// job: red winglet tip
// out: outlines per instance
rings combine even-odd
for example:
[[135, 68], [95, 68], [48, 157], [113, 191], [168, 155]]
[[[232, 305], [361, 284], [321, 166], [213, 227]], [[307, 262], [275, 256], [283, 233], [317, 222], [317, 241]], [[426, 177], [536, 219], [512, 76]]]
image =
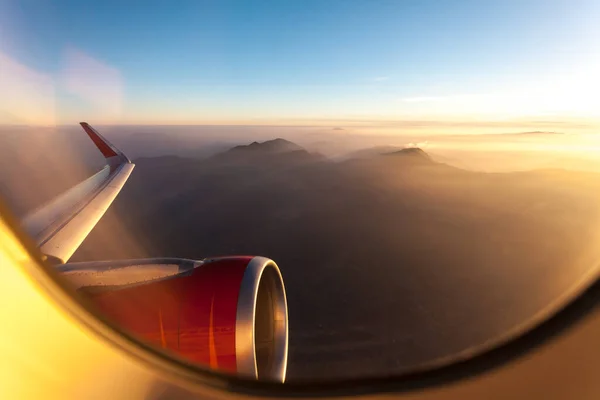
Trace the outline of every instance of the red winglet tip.
[[88, 123], [84, 122], [80, 122], [80, 124], [84, 130], [88, 135], [106, 159], [112, 157], [119, 156], [104, 140]]

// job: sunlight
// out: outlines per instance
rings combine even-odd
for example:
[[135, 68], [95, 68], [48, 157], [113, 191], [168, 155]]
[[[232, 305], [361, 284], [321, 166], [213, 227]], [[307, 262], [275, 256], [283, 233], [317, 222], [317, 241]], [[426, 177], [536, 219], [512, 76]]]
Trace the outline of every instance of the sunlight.
[[48, 75], [37, 71], [22, 64], [0, 51], [0, 93], [0, 123], [17, 124], [54, 125], [56, 121], [55, 85], [52, 78]]
[[[12, 399], [21, 398], [80, 398], [91, 389], [114, 391], [115, 398], [126, 398], [117, 392], [126, 388], [127, 397], [142, 392], [147, 382], [147, 376], [137, 364], [123, 358], [83, 327], [75, 324], [74, 318], [49, 299], [25, 271], [30, 268], [38, 268], [4, 221], [0, 218], [0, 290], [3, 305], [0, 309], [0, 319], [11, 323], [5, 324], [0, 334], [0, 350], [3, 356], [0, 360], [0, 375], [3, 379], [0, 389], [0, 398]], [[108, 387], [101, 378], [110, 377]], [[63, 343], [70, 343], [64, 348]]]
[[[123, 110], [124, 94], [124, 82], [119, 70], [105, 63], [100, 61], [78, 49], [70, 47], [65, 50], [64, 57], [64, 68], [61, 73], [61, 81], [66, 91], [82, 100], [92, 107], [86, 112], [93, 114], [93, 118], [102, 120], [111, 119], [120, 115]], [[68, 110], [70, 115], [72, 110]]]

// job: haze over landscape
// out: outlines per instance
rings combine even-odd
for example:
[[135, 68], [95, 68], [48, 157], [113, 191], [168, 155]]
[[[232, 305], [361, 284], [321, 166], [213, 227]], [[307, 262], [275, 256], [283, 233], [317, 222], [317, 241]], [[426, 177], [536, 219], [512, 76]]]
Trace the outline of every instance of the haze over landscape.
[[137, 166], [114, 204], [73, 257], [72, 261], [165, 256], [199, 259], [215, 255], [256, 254], [275, 259], [285, 279], [290, 314], [290, 380], [369, 377], [401, 373], [490, 344], [539, 317], [587, 277], [597, 274], [600, 207], [600, 27], [597, 1], [538, 0], [497, 2], [347, 1], [262, 2], [255, 6], [242, 1], [165, 3], [145, 2], [123, 8], [118, 2], [1, 2], [0, 16], [0, 195], [19, 218], [98, 170], [104, 161], [75, 122], [88, 121], [132, 159]]
[[[73, 257], [72, 261], [168, 256], [198, 259], [223, 254], [258, 254], [273, 258], [281, 267], [287, 288], [291, 322], [289, 379], [319, 379], [382, 375], [402, 372], [466, 350], [502, 336], [539, 313], [594, 269], [599, 255], [595, 245], [598, 233], [600, 173], [565, 169], [555, 165], [549, 168], [507, 172], [485, 172], [452, 166], [443, 159], [461, 160], [461, 153], [437, 156], [415, 146], [375, 146], [329, 158], [285, 139], [277, 139], [227, 146], [205, 143], [193, 157], [192, 146], [163, 155], [137, 157], [135, 172], [109, 211]], [[36, 166], [34, 144], [24, 145], [24, 138], [37, 135], [35, 131], [3, 132], [2, 139], [12, 138], [14, 149], [27, 148], [33, 156], [26, 173], [11, 177], [9, 156], [2, 160], [2, 192], [20, 216], [98, 168], [102, 160], [85, 136], [67, 127], [40, 148]], [[527, 156], [515, 151], [496, 154], [506, 170], [511, 162]], [[546, 154], [540, 162], [567, 157], [563, 153]], [[124, 147], [134, 151], [136, 134], [130, 143], [122, 138]], [[167, 151], [160, 141], [149, 152]], [[537, 133], [522, 135], [527, 137], [552, 136]], [[64, 157], [42, 157], [48, 152]]]

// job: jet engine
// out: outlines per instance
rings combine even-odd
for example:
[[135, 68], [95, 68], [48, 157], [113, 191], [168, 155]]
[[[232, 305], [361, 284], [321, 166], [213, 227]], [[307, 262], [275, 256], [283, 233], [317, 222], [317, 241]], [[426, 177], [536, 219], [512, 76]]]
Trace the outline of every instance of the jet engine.
[[262, 257], [236, 256], [215, 258], [198, 261], [179, 259], [152, 259], [66, 264], [58, 267], [67, 279], [90, 300], [98, 313], [132, 336], [159, 347], [189, 362], [201, 364], [215, 370], [257, 379], [284, 382], [286, 373], [288, 349], [288, 314], [284, 283], [278, 266], [272, 260]]

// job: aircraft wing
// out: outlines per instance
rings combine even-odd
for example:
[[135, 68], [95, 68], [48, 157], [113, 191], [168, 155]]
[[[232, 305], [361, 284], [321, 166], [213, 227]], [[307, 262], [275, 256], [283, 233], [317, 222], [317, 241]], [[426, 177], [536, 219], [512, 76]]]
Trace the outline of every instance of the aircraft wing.
[[71, 188], [25, 217], [23, 224], [25, 229], [35, 241], [42, 253], [55, 263], [66, 263], [104, 214], [122, 188], [134, 168], [134, 164], [119, 150], [115, 147], [86, 122], [80, 122], [82, 127], [106, 159], [107, 165], [100, 171], [86, 180]]
[[[25, 218], [23, 224], [42, 252], [71, 287], [86, 296], [94, 311], [121, 329], [150, 344], [167, 350], [190, 362], [249, 378], [283, 382], [286, 376], [288, 353], [288, 314], [284, 283], [278, 266], [268, 258], [253, 256], [227, 256], [192, 260], [180, 258], [156, 258], [68, 263], [69, 259], [103, 215], [124, 185], [134, 167], [128, 158], [86, 123], [81, 122], [82, 127], [106, 159], [107, 166], [96, 174], [60, 195]], [[0, 235], [3, 223], [0, 215]]]

